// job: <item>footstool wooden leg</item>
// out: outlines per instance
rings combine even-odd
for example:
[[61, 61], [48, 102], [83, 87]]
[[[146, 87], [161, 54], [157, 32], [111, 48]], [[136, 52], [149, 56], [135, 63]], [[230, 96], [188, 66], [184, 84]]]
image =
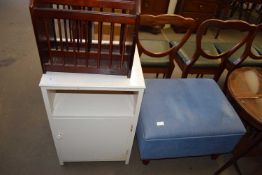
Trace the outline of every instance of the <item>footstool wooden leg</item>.
[[220, 156], [217, 154], [213, 154], [212, 156], [211, 154], [211, 159], [214, 160], [215, 160]]
[[142, 161], [144, 165], [148, 165], [150, 162], [150, 160], [142, 160]]

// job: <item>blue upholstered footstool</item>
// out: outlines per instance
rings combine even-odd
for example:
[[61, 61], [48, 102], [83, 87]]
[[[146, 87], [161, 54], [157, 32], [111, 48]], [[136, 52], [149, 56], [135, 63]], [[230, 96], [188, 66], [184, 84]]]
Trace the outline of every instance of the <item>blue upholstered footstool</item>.
[[210, 79], [158, 79], [156, 80], [146, 80], [146, 88], [142, 102], [137, 131], [137, 137], [141, 159], [144, 160], [181, 157], [206, 155], [226, 153], [231, 152], [240, 139], [246, 132], [245, 128], [235, 111], [216, 83], [216, 82]]

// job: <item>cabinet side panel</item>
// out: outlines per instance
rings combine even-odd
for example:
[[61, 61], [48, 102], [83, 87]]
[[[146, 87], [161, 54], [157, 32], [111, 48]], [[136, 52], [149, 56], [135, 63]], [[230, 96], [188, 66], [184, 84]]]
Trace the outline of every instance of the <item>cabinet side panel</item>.
[[52, 92], [48, 90], [44, 87], [41, 87], [42, 94], [45, 106], [46, 111], [47, 113], [49, 124], [51, 129], [52, 135], [55, 145], [57, 153], [59, 159], [60, 165], [63, 165], [63, 163], [61, 151], [59, 148], [60, 146], [59, 147], [59, 142], [57, 142], [55, 135], [55, 129], [54, 122], [53, 122], [51, 113], [52, 113], [53, 100], [55, 95], [54, 93], [49, 93]]
[[130, 136], [128, 142], [128, 155], [127, 153], [125, 164], [128, 164], [129, 162], [130, 157], [133, 144], [134, 137], [136, 132], [136, 128], [138, 120], [141, 104], [144, 92], [144, 89], [139, 89], [138, 92], [137, 96], [134, 97], [135, 101], [134, 102], [135, 108], [135, 112], [131, 122], [132, 122], [132, 127]]

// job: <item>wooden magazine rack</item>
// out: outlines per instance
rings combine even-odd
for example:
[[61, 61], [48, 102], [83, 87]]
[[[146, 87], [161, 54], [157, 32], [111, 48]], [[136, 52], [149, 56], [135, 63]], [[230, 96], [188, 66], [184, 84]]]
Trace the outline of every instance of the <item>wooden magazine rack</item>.
[[137, 0], [68, 0], [31, 0], [30, 5], [30, 10], [36, 39], [42, 67], [44, 73], [47, 71], [62, 72], [89, 73], [108, 74], [125, 75], [130, 76], [135, 48], [137, 33], [138, 15], [140, 11], [139, 7], [141, 3]]

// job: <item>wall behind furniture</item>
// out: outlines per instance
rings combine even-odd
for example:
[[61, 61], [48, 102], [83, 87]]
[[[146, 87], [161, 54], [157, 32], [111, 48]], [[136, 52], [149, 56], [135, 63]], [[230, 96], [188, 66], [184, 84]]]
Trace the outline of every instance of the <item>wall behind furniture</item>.
[[173, 14], [174, 13], [177, 2], [177, 0], [170, 0], [168, 10], [168, 14]]

